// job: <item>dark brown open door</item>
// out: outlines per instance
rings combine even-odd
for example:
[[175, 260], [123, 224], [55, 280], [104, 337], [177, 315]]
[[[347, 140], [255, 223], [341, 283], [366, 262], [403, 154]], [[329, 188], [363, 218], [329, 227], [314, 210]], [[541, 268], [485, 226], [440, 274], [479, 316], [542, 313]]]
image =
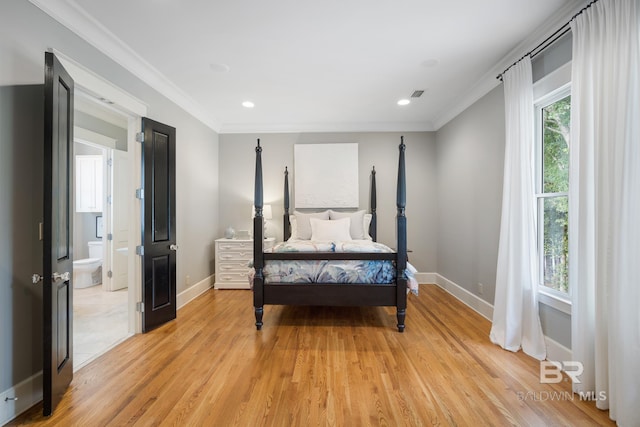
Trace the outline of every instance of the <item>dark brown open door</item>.
[[72, 284], [73, 252], [72, 170], [73, 152], [73, 110], [74, 83], [53, 53], [46, 52], [45, 57], [44, 199], [43, 248], [43, 347], [44, 351], [43, 370], [43, 416], [49, 416], [61, 399], [73, 377], [73, 288]]
[[144, 194], [143, 207], [143, 331], [148, 331], [176, 317], [176, 252], [175, 181], [175, 168], [176, 132], [175, 128], [159, 123], [147, 118], [142, 118], [143, 143], [142, 158], [142, 170]]

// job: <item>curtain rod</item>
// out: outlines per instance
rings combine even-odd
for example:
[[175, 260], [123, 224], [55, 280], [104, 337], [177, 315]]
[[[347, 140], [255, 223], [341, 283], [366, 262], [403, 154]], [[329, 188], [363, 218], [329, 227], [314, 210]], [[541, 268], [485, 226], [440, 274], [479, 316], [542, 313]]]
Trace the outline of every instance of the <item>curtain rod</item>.
[[567, 33], [571, 31], [570, 24], [574, 19], [580, 15], [594, 4], [600, 0], [593, 0], [579, 11], [571, 17], [571, 19], [563, 25], [543, 41], [512, 64], [496, 77], [498, 80], [502, 81], [504, 75], [507, 71], [518, 63], [527, 56], [531, 56], [532, 59]]

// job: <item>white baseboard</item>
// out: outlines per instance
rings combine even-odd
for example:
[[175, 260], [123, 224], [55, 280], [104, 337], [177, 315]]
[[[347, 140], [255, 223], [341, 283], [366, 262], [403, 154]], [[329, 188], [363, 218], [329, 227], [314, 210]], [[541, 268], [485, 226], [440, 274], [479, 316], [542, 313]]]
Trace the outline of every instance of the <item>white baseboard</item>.
[[545, 341], [547, 353], [545, 358], [550, 361], [572, 361], [572, 350], [566, 347], [554, 340], [546, 336], [545, 337]]
[[[493, 305], [483, 300], [455, 283], [436, 273], [417, 273], [416, 277], [420, 283], [434, 283], [442, 288], [453, 296], [490, 321], [492, 321], [493, 313]], [[567, 361], [572, 360], [572, 351], [556, 341], [546, 336], [544, 338], [547, 351], [547, 360], [558, 361]], [[428, 280], [433, 277], [432, 281]]]
[[419, 284], [436, 284], [436, 277], [437, 273], [423, 273], [417, 272], [419, 273], [415, 273], [415, 277]]
[[[42, 371], [41, 371], [24, 380], [11, 388], [0, 393], [0, 425], [4, 425], [24, 412], [43, 399], [43, 382]], [[18, 398], [18, 400], [10, 400], [14, 398]]]
[[490, 321], [492, 321], [493, 315], [493, 305], [483, 300], [479, 297], [453, 282], [440, 275], [435, 272], [435, 284], [439, 286], [452, 295]]
[[208, 290], [213, 287], [215, 280], [215, 275], [212, 275], [204, 279], [182, 292], [177, 295], [177, 309], [180, 309], [197, 297]]

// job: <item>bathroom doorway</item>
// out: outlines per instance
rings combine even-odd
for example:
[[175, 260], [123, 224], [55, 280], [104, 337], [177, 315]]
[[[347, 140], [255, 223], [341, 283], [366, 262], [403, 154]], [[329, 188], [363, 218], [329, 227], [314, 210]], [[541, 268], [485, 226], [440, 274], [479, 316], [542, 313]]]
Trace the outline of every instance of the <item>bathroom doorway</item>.
[[128, 274], [129, 202], [126, 192], [129, 175], [129, 155], [127, 151], [128, 125], [127, 118], [98, 104], [89, 96], [76, 92], [75, 103], [74, 152], [75, 201], [74, 226], [74, 296], [73, 300], [74, 324], [74, 370], [78, 370], [130, 336], [130, 311]]

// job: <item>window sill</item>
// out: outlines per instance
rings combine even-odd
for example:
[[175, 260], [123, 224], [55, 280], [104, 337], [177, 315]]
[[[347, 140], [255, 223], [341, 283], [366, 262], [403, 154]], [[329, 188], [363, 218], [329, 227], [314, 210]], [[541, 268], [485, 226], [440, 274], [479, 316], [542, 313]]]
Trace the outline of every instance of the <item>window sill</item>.
[[571, 300], [567, 297], [562, 296], [546, 291], [542, 289], [538, 289], [538, 302], [546, 305], [562, 312], [571, 316], [572, 310]]

